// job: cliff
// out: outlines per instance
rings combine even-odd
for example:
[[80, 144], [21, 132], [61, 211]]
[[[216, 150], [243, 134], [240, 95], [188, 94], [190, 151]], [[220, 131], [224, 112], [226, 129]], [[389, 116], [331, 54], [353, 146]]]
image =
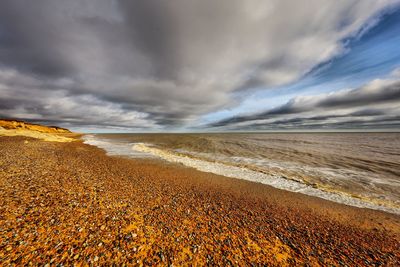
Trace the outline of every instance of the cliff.
[[0, 127], [1, 127], [7, 130], [16, 129], [22, 129], [40, 132], [45, 133], [72, 133], [67, 129], [63, 128], [54, 126], [46, 126], [35, 124], [33, 124], [21, 121], [15, 120], [0, 120]]
[[16, 120], [0, 120], [0, 136], [22, 136], [40, 139], [47, 141], [58, 142], [69, 142], [78, 140], [74, 138], [78, 135], [73, 133], [67, 129], [54, 126], [47, 126], [35, 124], [25, 122]]

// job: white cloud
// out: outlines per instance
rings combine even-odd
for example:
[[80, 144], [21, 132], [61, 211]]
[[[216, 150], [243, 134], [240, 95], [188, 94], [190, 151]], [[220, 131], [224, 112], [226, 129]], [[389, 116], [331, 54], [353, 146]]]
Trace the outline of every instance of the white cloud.
[[[136, 128], [156, 128], [158, 127], [152, 119], [145, 113], [132, 110], [125, 110], [121, 104], [100, 99], [93, 95], [70, 95], [67, 90], [58, 88], [57, 86], [71, 84], [66, 80], [56, 80], [56, 85], [47, 84], [32, 77], [28, 77], [12, 70], [4, 70], [0, 72], [0, 92], [1, 96], [7, 99], [8, 105], [4, 101], [0, 107], [0, 113], [4, 116], [32, 120], [55, 121], [67, 126], [74, 125], [83, 125], [106, 128], [111, 126], [115, 127]], [[29, 87], [26, 86], [26, 80], [30, 80]]]
[[391, 76], [396, 78], [400, 78], [400, 67], [395, 69], [391, 72]]
[[[8, 98], [17, 99], [32, 97], [14, 107], [2, 108], [4, 114], [12, 116], [13, 108], [32, 110], [32, 104], [25, 108], [28, 103], [44, 103], [38, 97], [52, 101], [53, 90], [64, 91], [61, 106], [75, 105], [84, 100], [87, 112], [80, 112], [81, 123], [101, 112], [112, 114], [109, 121], [140, 121], [139, 125], [188, 125], [202, 114], [235, 105], [232, 94], [238, 90], [247, 90], [253, 87], [272, 87], [294, 82], [316, 65], [342, 53], [346, 48], [342, 42], [343, 38], [359, 34], [371, 24], [376, 22], [376, 16], [386, 8], [400, 1], [382, 0], [325, 0], [298, 1], [286, 0], [267, 1], [253, 0], [246, 1], [238, 0], [212, 1], [177, 0], [165, 1], [139, 0], [133, 1], [117, 0], [113, 1], [75, 0], [71, 1], [39, 0], [34, 3], [17, 0], [4, 0], [0, 5], [0, 26], [5, 33], [0, 38], [1, 45], [0, 63], [7, 71], [0, 74], [0, 82], [8, 85], [7, 89], [0, 88], [2, 103]], [[18, 88], [6, 82], [18, 75]], [[79, 99], [84, 95], [91, 99]]]
[[211, 127], [223, 127], [227, 129], [244, 129], [249, 128], [258, 129], [268, 129], [326, 127], [338, 128], [342, 127], [359, 128], [364, 126], [369, 123], [374, 123], [378, 127], [381, 125], [400, 125], [400, 80], [394, 77], [385, 79], [375, 79], [358, 88], [349, 89], [345, 89], [329, 93], [314, 95], [298, 96], [291, 99], [285, 104], [272, 109], [257, 112], [257, 113], [233, 117], [211, 124]]

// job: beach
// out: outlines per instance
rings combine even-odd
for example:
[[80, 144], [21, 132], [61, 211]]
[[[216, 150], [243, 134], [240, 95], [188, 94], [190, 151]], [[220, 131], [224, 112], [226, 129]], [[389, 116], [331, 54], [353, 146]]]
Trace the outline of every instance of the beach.
[[400, 215], [400, 134], [396, 133], [345, 133], [341, 132], [327, 133], [259, 133], [244, 132], [240, 133], [199, 133], [115, 134], [92, 134], [82, 136], [84, 142], [104, 149], [108, 155], [115, 155], [133, 158], [153, 158], [190, 167], [204, 172], [208, 172], [228, 177], [246, 180], [269, 185], [286, 191], [297, 192], [356, 207], [375, 209]]
[[55, 1], [0, 0], [0, 267], [23, 266], [61, 267], [68, 266], [290, 266], [391, 266], [400, 267], [400, 0], [324, 0], [245, 0], [194, 1], [124, 0], [83, 0]]
[[375, 210], [356, 208], [297, 193], [277, 189], [267, 185], [202, 172], [176, 164], [154, 159], [131, 159], [106, 155], [104, 150], [78, 142], [48, 142], [27, 137], [0, 137], [0, 232], [0, 260], [3, 265], [24, 265], [30, 262], [36, 265], [124, 265], [231, 265], [242, 266], [261, 265], [282, 266], [305, 265], [395, 266], [400, 264], [400, 219], [398, 215]]

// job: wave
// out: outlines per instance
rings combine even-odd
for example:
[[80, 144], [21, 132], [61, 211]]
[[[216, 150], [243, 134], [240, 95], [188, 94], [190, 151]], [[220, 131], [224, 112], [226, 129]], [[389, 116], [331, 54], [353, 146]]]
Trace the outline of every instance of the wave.
[[107, 155], [114, 156], [114, 155], [121, 156], [136, 158], [150, 157], [154, 157], [151, 154], [145, 153], [138, 151], [132, 150], [131, 148], [135, 143], [130, 142], [118, 141], [105, 138], [98, 138], [97, 136], [93, 135], [84, 135], [83, 137], [84, 143], [98, 147], [106, 151]]
[[371, 200], [360, 198], [343, 192], [335, 191], [331, 191], [323, 188], [319, 188], [316, 184], [310, 185], [298, 180], [288, 178], [278, 174], [268, 174], [250, 169], [220, 162], [214, 162], [197, 158], [192, 155], [186, 155], [177, 151], [172, 151], [155, 147], [150, 144], [142, 143], [136, 143], [130, 148], [134, 151], [140, 152], [152, 155], [170, 162], [183, 164], [188, 167], [194, 168], [200, 171], [212, 173], [228, 177], [247, 180], [272, 186], [279, 189], [295, 192], [317, 197], [331, 201], [361, 208], [366, 208], [384, 211], [396, 214], [400, 214], [400, 208], [399, 208], [382, 203], [375, 203]]

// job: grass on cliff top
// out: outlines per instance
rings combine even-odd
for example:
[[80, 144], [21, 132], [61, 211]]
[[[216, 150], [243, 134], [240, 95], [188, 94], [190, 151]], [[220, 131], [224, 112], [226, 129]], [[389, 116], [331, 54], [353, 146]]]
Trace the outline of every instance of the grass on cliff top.
[[30, 137], [52, 142], [67, 142], [76, 141], [77, 139], [70, 137], [65, 136], [65, 134], [51, 133], [46, 133], [35, 131], [24, 129], [5, 129], [1, 127], [0, 128], [0, 136], [23, 136]]

